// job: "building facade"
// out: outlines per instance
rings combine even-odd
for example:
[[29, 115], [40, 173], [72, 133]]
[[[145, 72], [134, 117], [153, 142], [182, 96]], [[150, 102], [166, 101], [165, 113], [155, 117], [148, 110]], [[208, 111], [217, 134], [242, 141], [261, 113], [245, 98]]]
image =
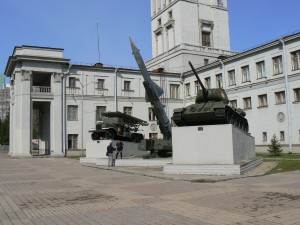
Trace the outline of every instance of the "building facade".
[[183, 72], [190, 70], [187, 61], [194, 61], [196, 66], [203, 66], [215, 60], [219, 57], [235, 54], [230, 51], [229, 21], [227, 4], [227, 0], [151, 0], [151, 17], [152, 39], [152, 59], [146, 63], [149, 70], [154, 70], [159, 68], [163, 68], [168, 71]]
[[[276, 134], [287, 151], [300, 151], [300, 121], [297, 115], [300, 110], [300, 44], [300, 33], [292, 34], [241, 53], [230, 52], [227, 0], [151, 0], [152, 14], [151, 13], [153, 59], [147, 62], [148, 69], [152, 78], [165, 92], [161, 99], [166, 106], [166, 111], [171, 121], [173, 109], [193, 104], [199, 87], [193, 74], [188, 68], [188, 61], [192, 62], [205, 86], [209, 88], [222, 87], [226, 89], [232, 107], [245, 109], [249, 123], [251, 135], [255, 137], [257, 150], [266, 149], [272, 135]], [[7, 63], [5, 74], [11, 78], [10, 107], [10, 156], [31, 156], [34, 144], [44, 154], [55, 156], [64, 156], [68, 149], [84, 149], [87, 141], [91, 140], [89, 129], [94, 128], [97, 121], [101, 120], [101, 114], [105, 111], [122, 111], [149, 122], [149, 127], [142, 127], [145, 138], [162, 138], [154, 115], [145, 99], [145, 91], [143, 85], [143, 78], [139, 70], [103, 66], [99, 63], [88, 66], [72, 64], [70, 59], [63, 58], [63, 49], [32, 46], [20, 46], [15, 48]]]
[[[205, 86], [209, 88], [216, 88], [220, 87], [225, 88], [230, 101], [230, 106], [243, 109], [246, 113], [250, 128], [249, 132], [255, 137], [256, 149], [266, 151], [267, 147], [273, 135], [275, 134], [287, 151], [295, 151], [299, 152], [300, 146], [300, 122], [298, 114], [300, 111], [300, 33], [296, 33], [281, 38], [249, 50], [235, 55], [221, 61], [216, 61], [206, 66], [198, 68], [197, 71]], [[195, 94], [199, 87], [199, 85], [191, 71], [184, 73], [185, 104], [192, 104], [195, 98]]]
[[[70, 64], [70, 60], [63, 57], [63, 49], [30, 46], [15, 47], [6, 67], [6, 74], [11, 77], [10, 134], [11, 139], [10, 148], [10, 156], [32, 156], [33, 145], [38, 145], [41, 154], [60, 156], [66, 154], [66, 149], [84, 149], [87, 141], [91, 139], [89, 129], [95, 128], [97, 121], [101, 120], [101, 113], [105, 111], [120, 111], [150, 122], [149, 126], [141, 128], [145, 138], [161, 138], [157, 123], [149, 104], [145, 102], [145, 92], [143, 84], [143, 78], [138, 70], [120, 68], [104, 67], [100, 64], [88, 66]], [[173, 109], [182, 105], [182, 93], [180, 89], [180, 75], [169, 73], [154, 73], [150, 75], [154, 81], [166, 91], [160, 100], [166, 105], [167, 114], [171, 117]]]

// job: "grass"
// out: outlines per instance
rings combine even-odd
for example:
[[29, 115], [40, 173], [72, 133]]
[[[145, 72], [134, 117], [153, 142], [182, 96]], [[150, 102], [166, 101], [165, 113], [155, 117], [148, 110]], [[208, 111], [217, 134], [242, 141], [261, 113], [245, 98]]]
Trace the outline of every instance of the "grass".
[[267, 158], [278, 159], [300, 159], [300, 154], [294, 154], [282, 153], [278, 156], [273, 155], [269, 153], [260, 153], [262, 154], [257, 154], [258, 157], [261, 157], [265, 159]]
[[81, 157], [82, 156], [67, 156], [67, 158], [79, 160]]
[[278, 165], [266, 174], [271, 174], [278, 173], [287, 172], [291, 171], [300, 170], [300, 154], [295, 154], [281, 153], [280, 155], [276, 156], [269, 153], [260, 153], [262, 154], [257, 154], [257, 157], [261, 157], [263, 158], [265, 162], [274, 162], [274, 161], [278, 163]]
[[[300, 160], [294, 160], [285, 159], [276, 161], [278, 162], [278, 165], [266, 174], [270, 174], [286, 172], [300, 170]], [[264, 159], [265, 162], [271, 161], [274, 162], [274, 159]]]

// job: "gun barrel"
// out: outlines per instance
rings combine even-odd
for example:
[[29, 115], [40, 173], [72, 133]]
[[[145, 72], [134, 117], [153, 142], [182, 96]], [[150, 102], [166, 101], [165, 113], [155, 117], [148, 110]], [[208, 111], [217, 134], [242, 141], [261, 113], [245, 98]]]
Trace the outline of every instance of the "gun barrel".
[[190, 60], [189, 63], [189, 64], [198, 81], [201, 87], [203, 93], [204, 94], [202, 95], [207, 97], [207, 92], [208, 92], [206, 88], [205, 88], [198, 75], [192, 63], [191, 62]]

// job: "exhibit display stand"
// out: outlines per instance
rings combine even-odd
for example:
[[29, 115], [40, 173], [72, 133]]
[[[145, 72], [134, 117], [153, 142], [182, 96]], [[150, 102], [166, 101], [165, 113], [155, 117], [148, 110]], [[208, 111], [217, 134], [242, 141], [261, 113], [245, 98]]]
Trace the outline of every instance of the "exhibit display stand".
[[250, 170], [261, 163], [262, 163], [262, 159], [257, 159], [255, 152], [255, 141], [253, 137], [230, 124], [224, 124], [220, 125], [191, 126], [181, 127], [172, 127], [172, 134], [173, 163], [164, 165], [164, 173], [187, 174], [225, 175], [231, 175], [242, 174]]

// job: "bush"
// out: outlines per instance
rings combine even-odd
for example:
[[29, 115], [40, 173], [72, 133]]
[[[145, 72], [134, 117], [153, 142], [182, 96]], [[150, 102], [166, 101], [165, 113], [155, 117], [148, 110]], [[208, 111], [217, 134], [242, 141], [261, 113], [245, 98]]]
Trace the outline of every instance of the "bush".
[[275, 133], [271, 139], [271, 144], [269, 145], [267, 150], [270, 151], [268, 152], [276, 156], [279, 156], [283, 149], [282, 148], [279, 141], [276, 136]]

